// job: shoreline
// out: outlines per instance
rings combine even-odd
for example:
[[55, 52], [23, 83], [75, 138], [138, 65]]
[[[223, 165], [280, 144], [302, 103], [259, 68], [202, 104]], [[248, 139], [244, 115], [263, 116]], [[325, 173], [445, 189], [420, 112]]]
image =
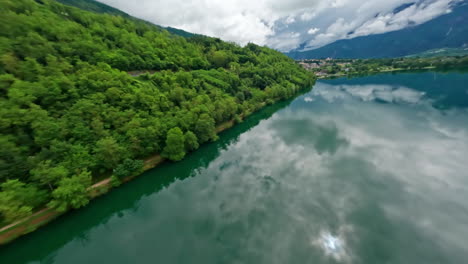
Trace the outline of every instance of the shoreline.
[[[46, 207], [35, 212], [30, 216], [0, 228], [0, 246], [5, 245], [15, 240], [15, 239], [32, 232], [45, 225], [62, 215], [72, 210], [80, 210], [78, 209], [69, 209], [64, 212], [59, 212], [51, 208]], [[111, 177], [109, 177], [95, 183], [88, 188], [90, 198], [90, 202], [94, 199], [109, 192], [112, 189], [117, 187], [112, 186]], [[145, 172], [154, 168], [167, 161], [160, 154], [156, 154], [143, 160], [144, 163], [143, 172], [137, 175], [128, 177], [122, 180], [122, 184], [128, 182], [141, 175]], [[216, 133], [219, 133], [230, 128], [234, 125], [234, 119], [223, 123], [216, 127]]]
[[346, 77], [353, 77], [357, 76], [366, 75], [376, 74], [383, 73], [398, 72], [403, 71], [401, 72], [408, 71], [428, 70], [437, 70], [437, 68], [432, 66], [433, 67], [429, 67], [410, 69], [397, 68], [391, 69], [386, 69], [375, 71], [371, 71], [363, 73], [355, 74], [334, 74], [317, 76], [316, 75], [317, 79], [328, 79]]
[[[45, 207], [35, 212], [30, 216], [7, 225], [0, 228], [0, 247], [13, 241], [22, 236], [32, 232], [45, 225], [51, 222], [60, 216], [63, 215], [72, 210], [80, 210], [78, 209], [69, 209], [64, 212], [59, 212], [51, 208]], [[94, 199], [109, 192], [112, 189], [117, 187], [112, 186], [111, 177], [109, 177], [95, 183], [88, 188], [90, 198], [90, 202]], [[139, 174], [125, 178], [122, 183], [126, 183], [141, 175], [145, 172], [154, 168], [167, 161], [159, 154], [155, 154], [148, 157], [143, 160], [144, 163], [143, 172]], [[219, 124], [215, 129], [215, 133], [218, 134], [232, 127], [236, 124], [236, 120], [232, 119]], [[252, 114], [263, 109], [270, 104], [263, 102], [259, 108], [251, 112], [240, 114], [241, 121], [243, 120]], [[296, 95], [300, 94], [300, 92], [308, 88], [304, 87], [297, 90]], [[276, 103], [287, 99], [279, 99], [273, 102]], [[312, 90], [313, 84], [310, 87]], [[292, 96], [290, 99], [296, 96]]]

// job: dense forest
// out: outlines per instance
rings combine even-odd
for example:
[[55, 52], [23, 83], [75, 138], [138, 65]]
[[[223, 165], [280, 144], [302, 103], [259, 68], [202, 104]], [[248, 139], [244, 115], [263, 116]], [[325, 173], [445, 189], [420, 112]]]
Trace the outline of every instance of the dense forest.
[[[81, 9], [98, 13], [103, 13], [122, 16], [126, 18], [131, 20], [135, 20], [139, 22], [150, 23], [143, 20], [133, 17], [122, 11], [94, 0], [56, 0], [59, 2], [68, 5], [80, 8]], [[164, 29], [174, 34], [185, 37], [190, 37], [198, 35], [178, 29], [170, 27], [165, 27]]]
[[[158, 153], [173, 161], [179, 160], [202, 144], [216, 139], [216, 126], [230, 120], [240, 121], [243, 117], [267, 104], [293, 96], [299, 90], [310, 86], [313, 81], [312, 75], [303, 69], [292, 60], [279, 52], [252, 44], [242, 47], [213, 38], [198, 36], [187, 38], [174, 35], [154, 25], [114, 14], [99, 14], [64, 5], [53, 0], [1, 0], [0, 8], [0, 223], [5, 224], [29, 215], [36, 209], [46, 206], [62, 211], [88, 204], [88, 187], [98, 179], [112, 175], [117, 180], [141, 172], [144, 158]], [[127, 73], [136, 70], [151, 70], [152, 74], [146, 73], [135, 77]]]

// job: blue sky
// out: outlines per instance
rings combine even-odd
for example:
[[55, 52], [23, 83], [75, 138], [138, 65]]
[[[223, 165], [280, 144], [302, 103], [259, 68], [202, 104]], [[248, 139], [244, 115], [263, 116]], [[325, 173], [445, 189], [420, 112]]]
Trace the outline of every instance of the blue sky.
[[99, 0], [99, 1], [120, 9], [132, 15], [160, 25], [179, 28], [191, 32], [203, 34], [238, 43], [242, 45], [251, 42], [261, 45], [265, 45], [283, 51], [294, 49], [303, 44], [303, 49], [312, 49], [328, 44], [337, 40], [387, 32], [397, 30], [412, 25], [423, 23], [451, 11], [453, 4], [462, 0], [327, 0], [190, 0]]

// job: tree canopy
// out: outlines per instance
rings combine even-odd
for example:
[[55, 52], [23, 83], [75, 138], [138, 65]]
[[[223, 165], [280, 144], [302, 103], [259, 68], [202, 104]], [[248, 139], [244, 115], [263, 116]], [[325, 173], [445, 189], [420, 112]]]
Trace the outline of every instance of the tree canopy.
[[[173, 160], [180, 160], [187, 152], [197, 149], [199, 144], [216, 139], [215, 126], [259, 109], [266, 103], [290, 97], [299, 90], [312, 84], [313, 76], [280, 52], [252, 44], [243, 47], [214, 38], [195, 36], [188, 39], [171, 34], [157, 26], [116, 14], [97, 14], [49, 0], [1, 0], [0, 5], [0, 174], [1, 193], [0, 223], [7, 223], [26, 215], [36, 208], [46, 205], [62, 210], [84, 206], [88, 201], [87, 189], [95, 179], [115, 170], [123, 175], [135, 173], [129, 161], [143, 160], [150, 155], [161, 153]], [[38, 197], [39, 204], [22, 195], [26, 191]]]

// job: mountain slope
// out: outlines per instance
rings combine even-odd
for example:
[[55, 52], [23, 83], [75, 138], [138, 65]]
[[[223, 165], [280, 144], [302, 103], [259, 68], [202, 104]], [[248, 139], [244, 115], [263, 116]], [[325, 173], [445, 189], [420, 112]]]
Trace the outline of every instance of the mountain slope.
[[423, 24], [388, 33], [365, 36], [347, 40], [340, 40], [320, 48], [313, 50], [301, 52], [295, 51], [286, 54], [295, 59], [322, 58], [328, 57], [337, 58], [375, 58], [400, 57], [418, 53], [433, 49], [444, 48], [457, 48], [468, 44], [468, 0], [454, 7], [452, 12], [434, 19]]
[[[128, 19], [133, 19], [143, 21], [146, 23], [152, 24], [152, 23], [133, 17], [126, 13], [120, 10], [99, 2], [94, 0], [56, 0], [63, 4], [72, 6], [88, 11], [99, 13], [103, 13], [113, 15], [117, 15], [122, 16]], [[194, 34], [183, 30], [170, 27], [163, 27], [156, 25], [157, 26], [170, 32], [170, 33], [185, 37], [193, 37], [199, 34]]]
[[128, 17], [130, 16], [126, 13], [118, 9], [109, 6], [100, 2], [93, 0], [56, 0], [59, 2], [66, 5], [74, 6], [81, 9], [98, 13], [104, 13], [114, 15], [119, 15]]
[[445, 48], [429, 50], [424, 52], [410, 55], [406, 56], [408, 57], [416, 57], [425, 58], [436, 57], [457, 56], [464, 56], [468, 55], [468, 47], [464, 47], [466, 48]]

